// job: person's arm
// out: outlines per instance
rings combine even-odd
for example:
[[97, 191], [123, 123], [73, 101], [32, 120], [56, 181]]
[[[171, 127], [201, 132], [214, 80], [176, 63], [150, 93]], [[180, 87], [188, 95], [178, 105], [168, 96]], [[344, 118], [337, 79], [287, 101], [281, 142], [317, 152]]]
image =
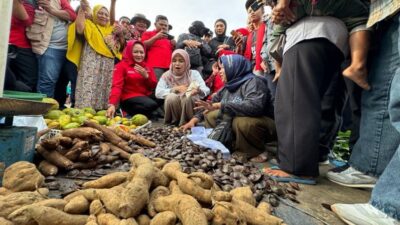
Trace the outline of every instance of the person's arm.
[[166, 96], [171, 93], [172, 88], [168, 86], [165, 80], [162, 76], [161, 78], [158, 82], [155, 92], [155, 94], [156, 98], [161, 99], [165, 99]]
[[75, 22], [76, 24], [76, 32], [81, 35], [85, 34], [84, 33], [85, 27], [85, 22], [86, 18], [85, 16], [85, 12], [81, 7], [78, 12], [78, 15]]
[[29, 19], [29, 16], [27, 12], [24, 7], [23, 3], [19, 0], [13, 0], [13, 4], [12, 15], [13, 16], [18, 19], [24, 21]]
[[74, 21], [76, 20], [76, 16], [77, 16], [74, 10], [71, 6], [68, 0], [61, 0], [61, 8], [66, 11], [69, 15], [69, 21], [73, 22]]
[[124, 86], [124, 82], [125, 70], [122, 65], [123, 64], [117, 64], [115, 67], [113, 74], [112, 86], [109, 99], [109, 104], [116, 106], [119, 104], [122, 91]]
[[[67, 21], [71, 21], [72, 19], [70, 16], [70, 15], [67, 10], [62, 9], [58, 9], [52, 6], [49, 0], [38, 0], [37, 2], [40, 7], [41, 7], [50, 14], [62, 20]], [[61, 4], [63, 1], [67, 1], [68, 6], [69, 4], [67, 0], [61, 0]]]
[[115, 17], [115, 12], [116, 0], [111, 0], [110, 11], [110, 24], [113, 25], [114, 25], [115, 20], [116, 22]]
[[167, 35], [160, 31], [161, 32], [159, 32], [155, 35], [150, 38], [144, 38], [142, 37], [143, 42], [146, 47], [146, 48], [150, 48], [154, 43], [156, 41], [162, 38], [167, 37]]
[[202, 56], [210, 57], [212, 52], [210, 45], [204, 41], [201, 40], [201, 48]]
[[176, 45], [176, 49], [184, 49], [186, 45], [184, 42], [187, 41], [187, 35], [185, 34], [181, 34], [180, 36], [179, 34], [178, 40]]

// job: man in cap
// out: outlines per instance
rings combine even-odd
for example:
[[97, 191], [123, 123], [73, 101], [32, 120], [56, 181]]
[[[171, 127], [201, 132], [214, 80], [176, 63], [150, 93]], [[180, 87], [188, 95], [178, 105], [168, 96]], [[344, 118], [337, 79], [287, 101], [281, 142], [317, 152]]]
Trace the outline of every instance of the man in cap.
[[131, 19], [130, 23], [133, 27], [131, 30], [132, 35], [133, 39], [137, 40], [141, 40], [141, 38], [144, 32], [150, 27], [151, 23], [143, 14], [138, 13]]
[[172, 53], [175, 47], [175, 42], [172, 36], [168, 34], [170, 28], [169, 23], [167, 17], [162, 15], [158, 15], [154, 24], [156, 29], [152, 31], [148, 31], [143, 33], [142, 40], [145, 45], [147, 49], [147, 65], [154, 68], [158, 81], [162, 74], [168, 70], [171, 62]]

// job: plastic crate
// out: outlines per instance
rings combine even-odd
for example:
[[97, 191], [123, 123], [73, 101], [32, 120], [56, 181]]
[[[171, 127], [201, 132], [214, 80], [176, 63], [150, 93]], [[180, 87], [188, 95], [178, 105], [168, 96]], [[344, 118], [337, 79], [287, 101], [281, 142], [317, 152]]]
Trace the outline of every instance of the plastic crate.
[[33, 127], [5, 127], [0, 129], [0, 165], [5, 168], [0, 168], [0, 186], [2, 179], [2, 174], [3, 170], [12, 164], [19, 161], [27, 161], [32, 162], [34, 157], [35, 147], [36, 140], [37, 128]]
[[45, 94], [37, 93], [21, 92], [17, 91], [7, 91], [9, 90], [5, 91], [4, 90], [3, 97], [8, 98], [25, 100], [38, 101], [42, 101], [43, 98], [46, 98], [46, 96]]

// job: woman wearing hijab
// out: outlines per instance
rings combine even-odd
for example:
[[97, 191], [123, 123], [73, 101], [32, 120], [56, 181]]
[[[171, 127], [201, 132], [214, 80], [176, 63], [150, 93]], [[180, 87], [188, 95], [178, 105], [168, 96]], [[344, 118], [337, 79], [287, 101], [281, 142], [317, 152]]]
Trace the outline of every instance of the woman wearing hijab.
[[121, 108], [130, 115], [143, 114], [150, 117], [153, 111], [155, 111], [158, 107], [157, 103], [151, 96], [153, 91], [157, 84], [157, 80], [153, 69], [146, 66], [144, 62], [145, 56], [145, 48], [142, 42], [133, 40], [128, 42], [123, 54], [123, 58], [121, 62], [116, 65], [114, 70], [112, 87], [109, 102], [109, 107], [106, 114], [110, 117], [114, 116], [116, 108], [120, 104]]
[[[113, 32], [114, 26], [109, 24], [114, 24], [115, 0], [111, 0], [111, 8], [110, 13], [105, 6], [97, 5], [93, 8], [92, 16], [92, 20], [85, 18], [89, 7], [81, 1], [81, 5], [76, 22], [70, 25], [70, 29], [75, 29], [77, 32], [69, 32], [67, 58], [78, 67], [78, 75], [75, 98], [76, 98], [75, 106], [79, 108], [90, 107], [97, 110], [106, 109], [108, 106], [108, 101], [110, 93], [114, 66], [114, 62], [115, 58], [120, 59], [121, 55], [120, 50], [121, 44], [113, 38]], [[79, 36], [83, 36], [84, 42], [79, 38]]]
[[[270, 96], [265, 78], [256, 76], [252, 72], [252, 67], [250, 62], [241, 55], [229, 55], [221, 57], [220, 68], [220, 73], [226, 85], [213, 98], [212, 102], [198, 101], [196, 109], [204, 109], [206, 127], [210, 127], [215, 128], [221, 121], [230, 121], [232, 133], [232, 151], [243, 159], [253, 158], [265, 152], [264, 145], [267, 143], [276, 141], [276, 132], [273, 118], [273, 109], [269, 94]], [[186, 129], [194, 124], [184, 125], [183, 129]], [[199, 122], [201, 113], [196, 115], [199, 120], [191, 122]]]
[[165, 113], [164, 122], [167, 124], [179, 125], [180, 126], [186, 123], [193, 117], [194, 111], [194, 103], [195, 101], [205, 97], [209, 94], [209, 90], [198, 71], [190, 69], [190, 61], [188, 53], [184, 50], [178, 49], [173, 52], [171, 65], [169, 70], [163, 74], [156, 88], [156, 98], [165, 99], [164, 107]]
[[215, 22], [214, 26], [216, 37], [213, 38], [209, 43], [212, 53], [212, 58], [217, 59], [218, 57], [218, 53], [223, 50], [229, 50], [233, 51], [235, 49], [235, 45], [234, 40], [226, 35], [227, 24], [225, 20], [223, 19], [219, 19]]

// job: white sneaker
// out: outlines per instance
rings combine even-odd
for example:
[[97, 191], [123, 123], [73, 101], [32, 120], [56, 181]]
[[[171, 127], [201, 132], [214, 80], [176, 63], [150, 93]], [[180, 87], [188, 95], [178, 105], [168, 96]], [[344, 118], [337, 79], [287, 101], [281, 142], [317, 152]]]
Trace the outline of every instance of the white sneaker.
[[343, 221], [350, 225], [399, 225], [400, 223], [386, 214], [369, 204], [332, 204], [331, 208]]
[[326, 177], [331, 181], [340, 185], [349, 187], [364, 188], [372, 188], [374, 187], [377, 180], [377, 178], [367, 175], [357, 170], [350, 166], [344, 166], [346, 167], [336, 168], [330, 171], [326, 174]]

